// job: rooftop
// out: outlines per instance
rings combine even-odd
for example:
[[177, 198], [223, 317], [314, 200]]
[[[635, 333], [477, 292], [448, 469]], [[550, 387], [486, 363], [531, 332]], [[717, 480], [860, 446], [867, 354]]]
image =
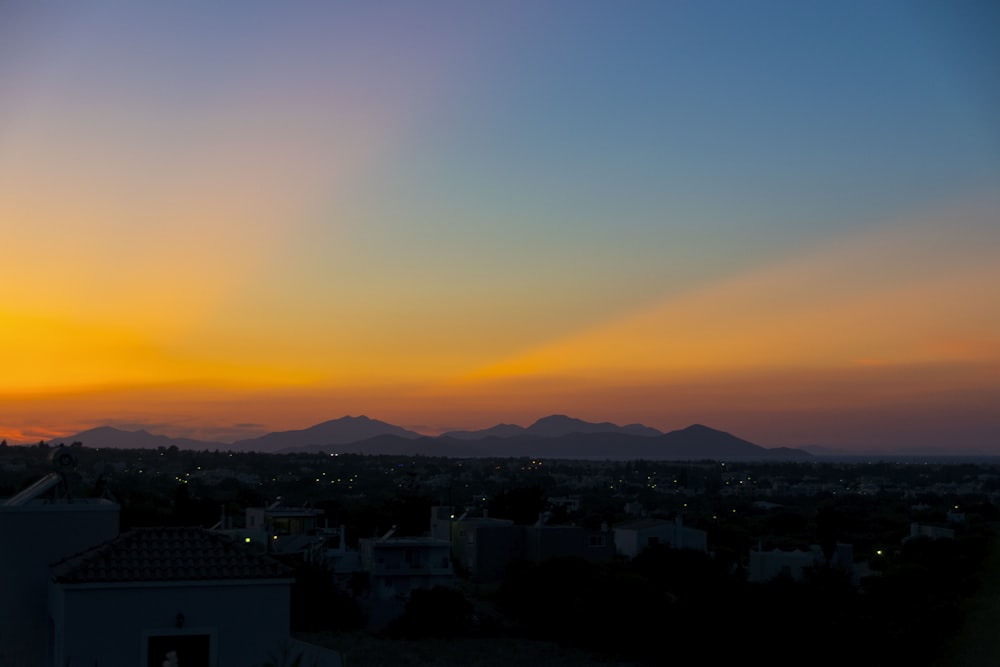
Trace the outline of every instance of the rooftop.
[[135, 529], [86, 551], [53, 564], [52, 571], [56, 581], [62, 583], [139, 582], [291, 578], [291, 569], [272, 558], [251, 552], [227, 536], [200, 528], [173, 527]]
[[323, 517], [324, 511], [320, 509], [304, 508], [286, 508], [274, 509], [266, 508], [260, 511], [262, 511], [273, 518], [294, 517]]
[[361, 542], [376, 544], [382, 547], [402, 547], [425, 546], [435, 546], [450, 547], [450, 541], [443, 539], [431, 537], [411, 536], [405, 536], [401, 537], [379, 538], [362, 538]]
[[640, 530], [648, 528], [658, 527], [668, 525], [673, 525], [675, 521], [666, 519], [654, 518], [643, 518], [620, 523], [614, 525], [613, 528], [619, 530]]

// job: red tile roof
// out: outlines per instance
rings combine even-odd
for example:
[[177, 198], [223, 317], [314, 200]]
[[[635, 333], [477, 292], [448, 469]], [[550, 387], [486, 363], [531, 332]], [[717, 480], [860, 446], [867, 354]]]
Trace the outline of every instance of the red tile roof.
[[163, 527], [134, 529], [91, 549], [53, 564], [52, 572], [56, 582], [71, 583], [115, 582], [140, 582], [292, 578], [293, 572], [291, 568], [266, 555], [253, 553], [227, 536], [200, 528]]

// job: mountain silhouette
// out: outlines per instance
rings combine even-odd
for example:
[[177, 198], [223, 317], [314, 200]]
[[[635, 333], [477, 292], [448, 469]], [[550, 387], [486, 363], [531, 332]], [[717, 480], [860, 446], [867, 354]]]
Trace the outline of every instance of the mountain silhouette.
[[542, 418], [533, 423], [527, 430], [528, 434], [549, 437], [558, 437], [578, 433], [618, 433], [645, 436], [655, 436], [662, 435], [662, 431], [638, 424], [619, 426], [609, 422], [593, 423], [562, 415], [551, 415]]
[[113, 448], [142, 449], [175, 446], [179, 449], [200, 450], [231, 449], [231, 445], [220, 442], [208, 441], [186, 438], [175, 438], [163, 435], [152, 434], [145, 430], [131, 431], [123, 430], [108, 426], [101, 426], [62, 438], [53, 439], [50, 444], [57, 443], [70, 444], [74, 442], [80, 442], [85, 446], [92, 448], [108, 447]]
[[694, 424], [683, 429], [670, 432], [662, 436], [661, 441], [663, 446], [675, 456], [686, 458], [695, 457], [704, 452], [711, 451], [715, 457], [736, 458], [759, 456], [766, 452], [766, 449], [725, 432], [713, 429], [700, 424]]
[[275, 432], [255, 438], [237, 441], [232, 444], [232, 448], [242, 451], [272, 452], [313, 445], [338, 445], [361, 441], [382, 435], [393, 435], [403, 438], [420, 438], [424, 435], [382, 421], [371, 419], [366, 416], [346, 416], [341, 418], [324, 422], [304, 429]]
[[177, 447], [181, 449], [247, 451], [270, 453], [308, 452], [438, 456], [455, 458], [488, 457], [502, 458], [525, 457], [560, 459], [654, 460], [769, 459], [809, 459], [814, 455], [804, 450], [785, 447], [769, 449], [722, 431], [698, 424], [666, 433], [640, 424], [620, 426], [608, 422], [594, 423], [562, 415], [549, 415], [526, 427], [505, 423], [477, 431], [451, 431], [438, 436], [429, 436], [365, 416], [345, 416], [303, 429], [274, 432], [256, 438], [240, 440], [231, 444], [155, 435], [145, 431], [125, 431], [106, 426], [93, 429], [59, 440], [68, 444], [78, 441], [89, 447], [138, 448]]
[[639, 424], [621, 426], [608, 422], [594, 423], [558, 414], [540, 418], [527, 428], [512, 424], [499, 424], [487, 429], [475, 431], [454, 431], [445, 433], [440, 436], [461, 439], [479, 439], [491, 437], [514, 437], [524, 435], [542, 437], [559, 437], [573, 434], [596, 433], [618, 433], [652, 437], [662, 435], [662, 431]]
[[[636, 460], [710, 460], [725, 459], [734, 460], [773, 459], [798, 460], [812, 458], [808, 452], [787, 447], [768, 449], [727, 433], [701, 425], [693, 425], [684, 429], [654, 436], [639, 435], [621, 430], [576, 431], [559, 435], [530, 434], [526, 428], [512, 436], [488, 435], [484, 437], [467, 437], [469, 433], [497, 432], [494, 428], [476, 432], [458, 432], [459, 438], [446, 434], [436, 437], [425, 436], [414, 439], [387, 434], [356, 442], [333, 445], [293, 446], [278, 450], [285, 453], [300, 452], [347, 453], [437, 456], [459, 458], [510, 458], [525, 457], [559, 459]], [[548, 421], [545, 428], [538, 429], [543, 433], [556, 433], [560, 431], [546, 427], [553, 424], [574, 425], [571, 421]]]
[[501, 423], [489, 428], [480, 430], [457, 430], [444, 433], [439, 437], [466, 440], [470, 439], [474, 440], [492, 437], [499, 437], [503, 438], [519, 436], [524, 434], [526, 430], [524, 427], [514, 424]]

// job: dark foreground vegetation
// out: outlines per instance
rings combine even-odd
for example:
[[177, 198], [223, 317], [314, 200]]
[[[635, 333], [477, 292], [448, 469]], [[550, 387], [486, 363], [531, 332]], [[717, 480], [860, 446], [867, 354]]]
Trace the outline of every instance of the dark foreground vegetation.
[[[641, 506], [647, 516], [683, 516], [685, 524], [708, 533], [709, 554], [654, 545], [633, 559], [590, 562], [575, 557], [512, 563], [499, 583], [477, 584], [458, 576], [455, 586], [414, 591], [396, 621], [371, 631], [355, 595], [362, 581], [338, 585], [322, 566], [300, 563], [292, 598], [292, 630], [342, 650], [349, 665], [579, 665], [603, 661], [644, 665], [734, 661], [780, 665], [999, 665], [991, 647], [1000, 619], [983, 620], [989, 601], [1000, 598], [996, 545], [1000, 467], [989, 463], [769, 463], [476, 460], [350, 456], [241, 454], [168, 450], [104, 450], [75, 447], [79, 464], [61, 493], [115, 498], [121, 505], [123, 528], [145, 525], [215, 525], [225, 516], [240, 518], [246, 508], [276, 501], [324, 509], [332, 525], [343, 526], [349, 545], [395, 525], [400, 535], [425, 533], [432, 504], [488, 510], [491, 516], [527, 521], [547, 510], [551, 521], [590, 526], [613, 525], [628, 518], [628, 507]], [[837, 542], [851, 544], [858, 567], [853, 576], [822, 562], [801, 577], [749, 582], [746, 563], [751, 550], [819, 545], [827, 552]], [[0, 497], [9, 496], [45, 474], [50, 447], [0, 447]], [[914, 522], [943, 525], [950, 512], [954, 538], [909, 537]], [[577, 500], [573, 510], [552, 501], [570, 494]]]
[[[655, 665], [693, 661], [718, 664], [724, 661], [763, 661], [769, 664], [949, 665], [994, 663], [960, 661], [973, 647], [954, 644], [968, 621], [965, 615], [981, 581], [986, 542], [977, 538], [969, 541], [933, 541], [921, 538], [906, 545], [886, 572], [856, 587], [836, 570], [819, 568], [800, 581], [781, 579], [755, 585], [737, 579], [703, 554], [654, 546], [630, 563], [592, 563], [570, 558], [515, 565], [498, 587], [489, 590], [437, 588], [413, 593], [402, 616], [379, 636], [391, 640], [518, 638], [587, 650], [595, 659]], [[349, 648], [349, 643], [332, 644]]]

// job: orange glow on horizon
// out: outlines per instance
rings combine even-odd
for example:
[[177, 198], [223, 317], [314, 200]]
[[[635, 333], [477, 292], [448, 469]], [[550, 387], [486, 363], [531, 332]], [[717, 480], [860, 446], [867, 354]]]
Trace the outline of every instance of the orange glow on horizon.
[[564, 413], [593, 421], [640, 422], [665, 430], [697, 422], [767, 438], [769, 419], [788, 424], [828, 423], [838, 413], [863, 422], [875, 407], [887, 414], [914, 413], [910, 420], [943, 412], [982, 421], [1000, 386], [1000, 282], [992, 257], [994, 231], [973, 226], [962, 239], [928, 237], [925, 226], [897, 227], [663, 300], [603, 324], [468, 371], [485, 354], [471, 335], [464, 349], [448, 345], [452, 338], [435, 333], [455, 323], [414, 321], [413, 330], [346, 323], [338, 330], [318, 325], [294, 332], [285, 321], [270, 319], [253, 326], [252, 312], [229, 323], [179, 322], [161, 329], [141, 319], [110, 319], [5, 309], [0, 324], [5, 374], [0, 393], [0, 435], [10, 441], [47, 439], [107, 423], [163, 424], [174, 433], [227, 441], [265, 430], [295, 429], [348, 414], [363, 414], [432, 434], [456, 428], [483, 428], [502, 421], [527, 424], [547, 414]]

